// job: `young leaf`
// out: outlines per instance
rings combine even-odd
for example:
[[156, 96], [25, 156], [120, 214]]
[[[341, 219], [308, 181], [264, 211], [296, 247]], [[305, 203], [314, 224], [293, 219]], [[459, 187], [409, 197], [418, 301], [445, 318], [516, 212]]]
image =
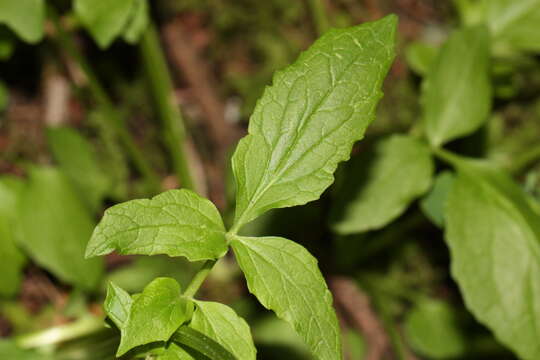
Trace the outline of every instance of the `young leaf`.
[[104, 309], [107, 315], [116, 326], [121, 330], [125, 328], [131, 309], [133, 301], [130, 295], [126, 291], [121, 288], [110, 282], [107, 289], [107, 295], [104, 304]]
[[92, 289], [98, 284], [103, 272], [103, 259], [84, 260], [84, 249], [94, 226], [93, 220], [90, 214], [62, 173], [54, 168], [31, 168], [28, 185], [21, 197], [19, 219], [18, 223], [21, 235], [17, 240], [36, 262], [63, 280], [84, 289]]
[[239, 359], [246, 360], [256, 360], [256, 350], [253, 342], [248, 324], [241, 318], [229, 307], [220, 303], [212, 302], [197, 301], [195, 311], [189, 327], [199, 331], [217, 342], [223, 346]]
[[455, 31], [442, 48], [426, 79], [426, 86], [423, 87], [422, 100], [424, 107], [424, 125], [427, 137], [433, 146], [439, 146], [451, 140], [470, 134], [479, 128], [487, 119], [491, 105], [491, 81], [489, 75], [490, 40], [488, 31], [483, 25]]
[[499, 341], [515, 351], [522, 359], [540, 359], [540, 343], [538, 339], [540, 319], [540, 218], [531, 208], [523, 191], [505, 174], [486, 165], [461, 160], [456, 163], [458, 167], [458, 175], [448, 197], [446, 211], [446, 240], [450, 248], [452, 275], [459, 285], [467, 307], [477, 318], [494, 332]]
[[21, 274], [23, 266], [26, 262], [26, 258], [16, 245], [16, 238], [14, 226], [17, 212], [17, 207], [21, 192], [24, 185], [21, 181], [10, 177], [2, 177], [0, 180], [0, 260], [1, 258], [0, 267], [0, 295], [5, 296], [14, 296], [18, 290], [21, 280]]
[[[117, 352], [117, 356], [121, 356], [131, 349], [138, 346], [158, 341], [168, 341], [175, 331], [185, 322], [190, 319], [193, 309], [193, 303], [187, 299], [181, 296], [181, 290], [179, 285], [174, 279], [166, 278], [157, 278], [149, 284], [139, 296], [134, 299], [128, 316], [121, 331], [121, 341]], [[115, 319], [110, 319], [122, 323], [123, 315], [123, 311], [116, 311], [118, 309], [125, 310], [126, 308], [125, 294], [118, 292], [115, 303], [118, 304], [124, 301], [120, 307], [112, 307], [116, 310], [112, 313]]]
[[42, 39], [44, 32], [45, 10], [45, 4], [44, 0], [4, 0], [0, 2], [0, 23], [4, 23], [9, 27], [23, 40], [29, 43], [37, 43]]
[[165, 254], [171, 256], [184, 256], [193, 261], [219, 258], [228, 250], [225, 238], [225, 229], [219, 212], [211, 202], [188, 190], [169, 190], [149, 200], [147, 199], [134, 200], [116, 205], [106, 210], [103, 218], [94, 231], [86, 250], [86, 257], [104, 255], [116, 250], [122, 254], [137, 254], [146, 255]]
[[341, 342], [337, 320], [332, 304], [332, 296], [317, 266], [317, 261], [304, 247], [284, 238], [272, 237], [255, 238], [234, 236], [231, 242], [238, 262], [246, 277], [249, 289], [265, 307], [272, 310], [281, 318], [290, 323], [305, 341], [314, 355], [320, 360], [334, 360], [341, 359]]
[[131, 15], [134, 15], [133, 10], [136, 5], [136, 0], [122, 0], [106, 1], [84, 0], [74, 0], [74, 9], [81, 22], [89, 31], [97, 43], [102, 48], [107, 48], [113, 42], [115, 38], [119, 36], [127, 25]]
[[60, 167], [86, 202], [90, 210], [95, 211], [100, 207], [103, 200], [111, 185], [111, 183], [105, 173], [100, 167], [91, 143], [73, 129], [66, 127], [56, 127], [47, 129], [47, 138], [53, 154]]
[[433, 223], [439, 227], [444, 227], [444, 211], [447, 197], [453, 183], [454, 178], [454, 174], [448, 171], [442, 171], [435, 179], [432, 189], [420, 202], [420, 207], [422, 211]]
[[372, 150], [353, 158], [347, 166], [346, 177], [341, 187], [332, 210], [331, 220], [335, 231], [341, 234], [347, 234], [356, 233], [383, 227], [403, 213], [412, 201], [427, 191], [431, 183], [433, 168], [433, 163], [429, 148], [421, 142], [411, 137], [402, 135], [395, 135], [377, 142]]
[[275, 74], [272, 86], [267, 88], [258, 103], [250, 120], [249, 135], [240, 141], [232, 160], [232, 164], [237, 186], [237, 200], [234, 231], [269, 209], [299, 205], [316, 199], [333, 181], [333, 174], [339, 162], [348, 159], [353, 143], [363, 137], [365, 129], [374, 118], [376, 105], [382, 94], [380, 87], [394, 57], [394, 38], [397, 20], [395, 16], [388, 16], [383, 19], [351, 28], [330, 30], [312, 45], [293, 65]]

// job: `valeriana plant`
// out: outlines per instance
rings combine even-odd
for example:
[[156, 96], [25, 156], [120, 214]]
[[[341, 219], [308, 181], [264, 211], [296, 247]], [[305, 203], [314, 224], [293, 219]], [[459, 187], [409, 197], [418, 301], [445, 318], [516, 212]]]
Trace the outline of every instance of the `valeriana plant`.
[[135, 200], [110, 207], [95, 230], [86, 250], [86, 257], [105, 255], [114, 251], [124, 254], [183, 256], [192, 261], [206, 261], [186, 289], [182, 290], [174, 279], [159, 278], [150, 283], [141, 294], [131, 296], [114, 284], [110, 284], [104, 310], [122, 334], [117, 356], [132, 352], [148, 351], [147, 343], [159, 359], [256, 359], [256, 352], [248, 325], [231, 309], [223, 304], [197, 300], [195, 295], [216, 262], [232, 248], [240, 267], [245, 275], [249, 289], [264, 306], [292, 325], [318, 359], [329, 360], [342, 359], [339, 327], [332, 303], [332, 296], [317, 265], [317, 260], [303, 247], [288, 239], [277, 237], [246, 237], [238, 235], [241, 227], [271, 209], [301, 205], [319, 198], [321, 194], [334, 180], [333, 173], [340, 162], [348, 159], [354, 142], [362, 138], [366, 128], [374, 118], [376, 105], [382, 95], [381, 86], [394, 57], [394, 40], [397, 20], [395, 16], [388, 16], [380, 20], [349, 28], [330, 30], [301, 55], [295, 63], [274, 76], [273, 85], [267, 88], [257, 105], [249, 125], [249, 134], [241, 140], [232, 159], [232, 166], [236, 182], [236, 214], [232, 226], [227, 230], [216, 207], [208, 200], [189, 190], [170, 190], [151, 199]]

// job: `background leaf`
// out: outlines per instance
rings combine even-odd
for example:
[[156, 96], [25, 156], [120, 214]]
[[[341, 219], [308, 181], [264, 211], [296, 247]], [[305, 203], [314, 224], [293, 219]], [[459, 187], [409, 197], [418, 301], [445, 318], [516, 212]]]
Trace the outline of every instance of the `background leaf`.
[[351, 28], [330, 30], [312, 45], [293, 65], [275, 74], [272, 87], [268, 87], [259, 101], [250, 120], [249, 135], [241, 140], [232, 159], [237, 188], [237, 199], [235, 225], [238, 228], [269, 209], [299, 205], [316, 199], [334, 180], [333, 175], [338, 163], [349, 158], [352, 144], [363, 136], [365, 129], [374, 117], [376, 104], [382, 95], [381, 88], [383, 80], [394, 57], [395, 16], [388, 16], [383, 19]]
[[42, 38], [44, 33], [45, 11], [45, 5], [44, 0], [4, 0], [0, 2], [0, 23], [3, 23], [10, 27], [21, 39], [29, 43], [38, 43]]
[[489, 74], [490, 68], [490, 39], [486, 26], [476, 26], [455, 31], [443, 46], [426, 79], [426, 83], [422, 90], [422, 102], [424, 106], [424, 126], [429, 142], [434, 146], [439, 146], [451, 140], [470, 134], [476, 130], [487, 120], [491, 105], [491, 98], [492, 92]]
[[20, 221], [19, 221], [21, 236], [19, 241], [31, 258], [46, 269], [50, 271], [62, 280], [87, 290], [92, 289], [98, 284], [103, 272], [103, 259], [84, 260], [84, 249], [95, 225], [89, 212], [72, 188], [69, 182], [60, 171], [52, 168], [40, 167], [31, 168], [28, 185], [21, 198]]
[[225, 235], [225, 229], [219, 212], [211, 202], [188, 190], [183, 189], [168, 191], [149, 199], [134, 200], [116, 205], [106, 210], [103, 218], [96, 228], [88, 245], [86, 253], [86, 257], [104, 255], [116, 250], [122, 254], [140, 254], [145, 255], [166, 254], [170, 256], [184, 256], [193, 261], [220, 258], [227, 250]]
[[540, 216], [533, 212], [523, 191], [503, 173], [486, 165], [462, 160], [457, 163], [458, 175], [448, 197], [446, 216], [446, 240], [450, 248], [452, 275], [459, 285], [467, 307], [478, 319], [492, 330], [500, 341], [513, 350], [523, 359], [535, 359], [540, 357], [540, 344], [538, 340], [540, 317]]
[[256, 360], [256, 350], [251, 337], [250, 329], [245, 320], [241, 318], [229, 307], [220, 303], [212, 302], [196, 301], [196, 308], [191, 322], [190, 327], [201, 332], [214, 340], [223, 346], [239, 359], [252, 360]]
[[332, 296], [318, 268], [316, 259], [302, 246], [284, 238], [272, 237], [253, 238], [235, 236], [231, 242], [238, 262], [246, 277], [249, 289], [265, 307], [275, 312], [277, 316], [290, 323], [306, 342], [313, 354], [322, 360], [341, 359], [341, 342], [338, 323], [332, 304]]
[[331, 220], [333, 229], [340, 234], [347, 234], [356, 233], [383, 227], [403, 213], [412, 201], [427, 191], [430, 185], [433, 171], [433, 163], [430, 151], [426, 145], [411, 137], [403, 135], [395, 135], [378, 141], [371, 150], [367, 151], [352, 159], [346, 166], [344, 183], [340, 187], [332, 211]]
[[432, 189], [420, 202], [420, 207], [425, 215], [436, 225], [440, 227], [444, 227], [444, 215], [446, 202], [448, 194], [452, 186], [454, 179], [454, 174], [449, 171], [440, 172], [435, 179]]

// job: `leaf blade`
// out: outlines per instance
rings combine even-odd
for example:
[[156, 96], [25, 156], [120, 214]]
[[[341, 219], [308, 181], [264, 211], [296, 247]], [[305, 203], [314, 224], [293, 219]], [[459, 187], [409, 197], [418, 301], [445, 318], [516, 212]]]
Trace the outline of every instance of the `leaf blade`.
[[150, 199], [134, 200], [119, 204], [107, 209], [103, 218], [94, 231], [87, 248], [86, 257], [104, 255], [116, 250], [123, 254], [131, 254], [148, 255], [165, 254], [171, 256], [184, 256], [193, 261], [212, 259], [220, 258], [227, 250], [225, 238], [225, 229], [219, 212], [210, 201], [201, 197], [189, 190], [182, 189], [167, 191]]
[[237, 189], [237, 206], [235, 218], [235, 229], [271, 208], [295, 206], [314, 200], [333, 182], [333, 174], [339, 162], [348, 159], [352, 144], [361, 138], [368, 124], [373, 120], [375, 107], [382, 94], [380, 88], [394, 56], [393, 48], [396, 23], [396, 16], [389, 16], [378, 21], [347, 29], [329, 31], [298, 59], [296, 63], [283, 71], [275, 74], [272, 86], [267, 88], [250, 119], [249, 135], [240, 141], [232, 160]]
[[272, 310], [281, 318], [290, 323], [306, 342], [313, 354], [323, 360], [331, 360], [341, 359], [341, 342], [336, 315], [332, 307], [332, 296], [317, 266], [317, 261], [305, 248], [287, 239], [274, 237], [253, 238], [234, 236], [231, 242], [238, 262], [246, 277], [249, 289], [265, 307]]

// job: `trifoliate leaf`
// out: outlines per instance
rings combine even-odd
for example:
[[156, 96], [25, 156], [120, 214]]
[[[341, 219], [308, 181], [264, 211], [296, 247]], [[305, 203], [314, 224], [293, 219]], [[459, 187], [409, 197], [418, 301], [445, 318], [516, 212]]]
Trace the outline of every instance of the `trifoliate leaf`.
[[137, 254], [146, 255], [165, 254], [171, 256], [184, 256], [193, 261], [220, 258], [227, 250], [224, 225], [218, 211], [210, 201], [199, 196], [190, 190], [170, 190], [150, 199], [133, 200], [116, 205], [106, 210], [103, 218], [96, 228], [88, 245], [86, 252], [86, 257], [104, 255], [116, 250], [122, 254]]
[[380, 20], [345, 29], [334, 29], [329, 31], [313, 44], [293, 65], [275, 74], [272, 87], [268, 87], [259, 101], [250, 120], [249, 135], [240, 141], [232, 160], [237, 189], [237, 200], [234, 231], [269, 209], [299, 205], [317, 199], [334, 180], [333, 175], [338, 163], [348, 159], [353, 143], [362, 138], [366, 128], [374, 118], [376, 105], [382, 95], [381, 86], [394, 56], [396, 16], [388, 16]]

